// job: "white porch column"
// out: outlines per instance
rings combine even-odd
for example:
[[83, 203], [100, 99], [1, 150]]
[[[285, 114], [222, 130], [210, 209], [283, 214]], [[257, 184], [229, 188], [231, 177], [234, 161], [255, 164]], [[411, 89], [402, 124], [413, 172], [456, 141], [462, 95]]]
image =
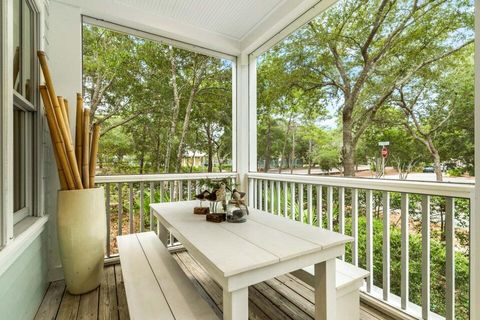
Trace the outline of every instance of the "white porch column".
[[256, 137], [256, 67], [255, 60], [249, 64], [249, 57], [245, 54], [237, 57], [236, 68], [236, 75], [235, 79], [236, 83], [236, 119], [234, 126], [236, 141], [236, 147], [234, 151], [236, 155], [236, 167], [239, 177], [240, 189], [247, 192], [248, 186], [246, 174], [250, 171], [256, 171], [256, 156], [257, 152]]
[[480, 0], [475, 0], [475, 59], [474, 63], [475, 73], [475, 101], [474, 112], [475, 124], [474, 128], [475, 142], [475, 192], [471, 206], [470, 217], [470, 252], [471, 256], [470, 271], [470, 315], [471, 319], [480, 319], [480, 310], [478, 307], [480, 304], [480, 273], [479, 269], [480, 265], [480, 182], [480, 93], [480, 16], [478, 10], [480, 10]]

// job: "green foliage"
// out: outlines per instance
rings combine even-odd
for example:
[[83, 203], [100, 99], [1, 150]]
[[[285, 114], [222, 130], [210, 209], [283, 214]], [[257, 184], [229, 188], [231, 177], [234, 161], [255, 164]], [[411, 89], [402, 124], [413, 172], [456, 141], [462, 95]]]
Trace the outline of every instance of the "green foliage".
[[[127, 174], [142, 173], [223, 171], [231, 168], [232, 86], [232, 62], [179, 49], [157, 42], [95, 26], [83, 24], [83, 82], [85, 104], [91, 108], [93, 122], [100, 123], [102, 127], [99, 155], [99, 163], [102, 174], [122, 173]], [[183, 161], [188, 151], [203, 154], [202, 162], [208, 165], [194, 168]]]
[[[279, 159], [288, 164], [294, 159], [302, 159], [306, 163], [320, 166], [326, 171], [335, 166], [334, 152], [342, 163], [367, 164], [379, 155], [378, 141], [391, 141], [389, 164], [406, 173], [416, 169], [418, 163], [448, 162], [453, 166], [458, 164], [473, 168], [473, 115], [473, 102], [474, 69], [473, 64], [473, 0], [440, 1], [436, 0], [423, 1], [419, 6], [414, 0], [382, 1], [342, 0], [258, 58], [257, 92], [258, 138], [258, 159], [268, 167], [268, 162]], [[317, 126], [330, 116], [329, 127], [321, 129], [338, 135], [334, 146], [323, 149], [322, 143], [312, 143], [311, 126]], [[305, 147], [304, 141], [309, 141], [309, 147]]]

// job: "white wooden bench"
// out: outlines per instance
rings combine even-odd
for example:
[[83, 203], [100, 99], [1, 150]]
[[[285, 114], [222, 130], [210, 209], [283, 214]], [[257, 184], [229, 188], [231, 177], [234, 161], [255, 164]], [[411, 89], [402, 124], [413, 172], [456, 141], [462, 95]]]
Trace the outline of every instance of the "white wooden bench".
[[[359, 290], [362, 286], [365, 278], [369, 275], [370, 272], [338, 259], [336, 261], [336, 320], [356, 320], [360, 319], [360, 297]], [[314, 283], [314, 266], [311, 266], [291, 273], [312, 287]]]
[[166, 248], [162, 244], [154, 232], [141, 233], [121, 236], [117, 237], [123, 276], [125, 286], [130, 317], [133, 320], [140, 320], [159, 319], [166, 320], [219, 319], [215, 313], [197, 291]]

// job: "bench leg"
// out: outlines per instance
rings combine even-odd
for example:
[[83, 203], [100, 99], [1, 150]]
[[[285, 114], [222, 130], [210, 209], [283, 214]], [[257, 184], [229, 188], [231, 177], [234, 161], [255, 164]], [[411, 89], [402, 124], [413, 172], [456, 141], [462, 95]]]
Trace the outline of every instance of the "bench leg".
[[248, 320], [248, 288], [244, 288], [236, 291], [230, 292], [224, 289], [223, 292], [223, 320]]
[[336, 304], [335, 265], [335, 258], [327, 261], [315, 265], [315, 275], [314, 279], [315, 297], [315, 320], [331, 320], [335, 319], [336, 308]]

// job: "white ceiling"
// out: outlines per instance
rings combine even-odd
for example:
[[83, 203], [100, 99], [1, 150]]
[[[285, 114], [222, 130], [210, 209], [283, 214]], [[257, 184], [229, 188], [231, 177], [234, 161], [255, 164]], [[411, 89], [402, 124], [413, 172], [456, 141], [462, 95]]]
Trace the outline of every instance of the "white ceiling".
[[317, 12], [337, 0], [49, 0], [78, 8], [81, 14], [98, 19], [147, 32], [194, 45], [203, 48], [235, 56], [242, 54], [248, 54], [273, 37], [291, 31], [305, 21], [304, 19], [296, 20], [305, 13], [313, 9]]
[[174, 19], [182, 23], [200, 28], [226, 36], [236, 40], [241, 41], [250, 31], [286, 0], [178, 0], [114, 0], [116, 3], [145, 11], [161, 17]]

